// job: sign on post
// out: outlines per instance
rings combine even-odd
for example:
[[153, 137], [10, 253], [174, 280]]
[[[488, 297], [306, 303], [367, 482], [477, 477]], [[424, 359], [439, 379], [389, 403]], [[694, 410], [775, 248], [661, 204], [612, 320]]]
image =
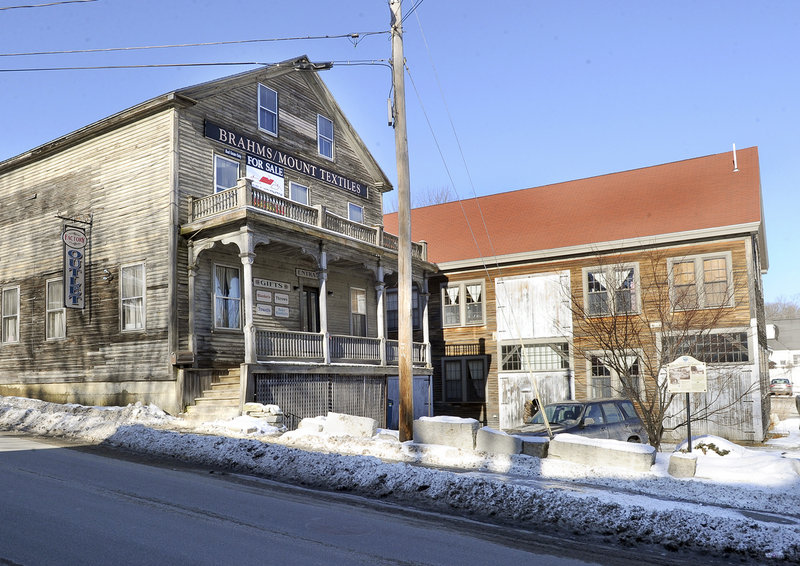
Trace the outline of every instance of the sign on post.
[[667, 387], [669, 393], [690, 393], [707, 392], [707, 385], [706, 364], [690, 356], [682, 356], [667, 366], [667, 376], [668, 380]]

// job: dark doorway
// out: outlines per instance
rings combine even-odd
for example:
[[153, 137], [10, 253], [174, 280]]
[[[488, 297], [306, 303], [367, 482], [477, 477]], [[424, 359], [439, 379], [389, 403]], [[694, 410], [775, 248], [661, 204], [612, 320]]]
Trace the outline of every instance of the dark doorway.
[[301, 303], [303, 326], [303, 330], [307, 332], [320, 332], [319, 289], [312, 287], [303, 287]]

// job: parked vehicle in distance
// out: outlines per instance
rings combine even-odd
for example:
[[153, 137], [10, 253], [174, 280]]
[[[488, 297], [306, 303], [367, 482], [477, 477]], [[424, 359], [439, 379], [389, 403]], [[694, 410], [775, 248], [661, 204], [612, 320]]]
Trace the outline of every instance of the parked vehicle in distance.
[[773, 378], [770, 382], [770, 395], [793, 395], [793, 389], [792, 382], [787, 378]]
[[[642, 443], [649, 443], [649, 437], [631, 401], [624, 399], [595, 399], [583, 401], [565, 401], [546, 405], [544, 411], [553, 434], [567, 433], [596, 438]], [[546, 436], [547, 432], [541, 409], [532, 418], [529, 423], [517, 429], [506, 431], [510, 434], [518, 436]]]

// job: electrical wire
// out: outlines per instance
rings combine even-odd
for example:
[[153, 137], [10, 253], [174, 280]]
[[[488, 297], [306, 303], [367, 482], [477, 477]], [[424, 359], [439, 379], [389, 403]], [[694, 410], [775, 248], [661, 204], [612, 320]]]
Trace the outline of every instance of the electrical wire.
[[346, 34], [315, 36], [306, 36], [279, 38], [268, 38], [192, 43], [157, 45], [87, 49], [46, 51], [34, 52], [0, 53], [0, 57], [12, 57], [70, 54], [89, 53], [97, 53], [142, 50], [177, 48], [244, 44], [270, 42], [331, 39], [340, 39], [344, 38], [360, 41], [366, 37], [373, 35], [390, 34], [386, 31], [355, 32]]
[[[0, 73], [28, 72], [65, 71], [84, 70], [101, 70], [134, 69], [161, 68], [218, 66], [260, 66], [271, 67], [280, 66], [281, 63], [252, 62], [212, 62], [190, 63], [151, 64], [121, 65], [83, 66], [53, 67], [23, 68], [0, 68]], [[329, 63], [338, 66], [369, 66], [371, 65], [391, 67], [389, 60], [383, 59], [373, 59], [369, 60], [355, 60], [333, 61]]]
[[60, 0], [62, 1], [57, 1], [43, 4], [27, 5], [10, 6], [4, 7], [0, 7], [0, 11], [6, 10], [29, 8], [51, 7], [53, 6], [66, 4], [81, 3], [94, 2], [98, 0]]

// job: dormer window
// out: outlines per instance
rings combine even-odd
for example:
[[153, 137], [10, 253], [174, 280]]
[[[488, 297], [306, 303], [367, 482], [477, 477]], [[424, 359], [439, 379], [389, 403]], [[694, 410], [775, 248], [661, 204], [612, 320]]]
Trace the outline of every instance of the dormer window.
[[278, 96], [277, 91], [260, 84], [258, 86], [258, 125], [259, 129], [275, 136], [278, 136]]
[[318, 151], [320, 155], [328, 159], [333, 160], [334, 142], [334, 134], [333, 123], [330, 119], [318, 114], [317, 119]]

